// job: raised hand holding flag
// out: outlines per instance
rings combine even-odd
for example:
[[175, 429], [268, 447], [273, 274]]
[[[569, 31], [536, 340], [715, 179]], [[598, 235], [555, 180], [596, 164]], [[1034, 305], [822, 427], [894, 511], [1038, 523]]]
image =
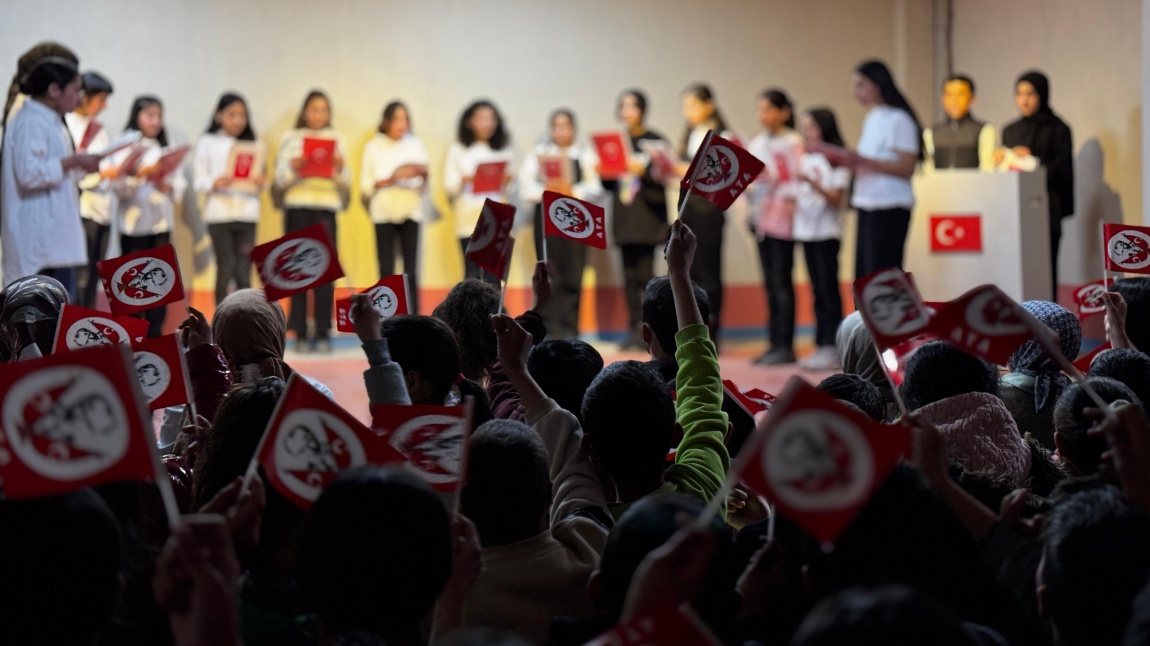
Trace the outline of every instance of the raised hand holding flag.
[[135, 371], [143, 394], [150, 410], [156, 410], [191, 402], [189, 387], [181, 344], [178, 336], [174, 334], [145, 340], [132, 344]]
[[1074, 297], [1077, 313], [1080, 319], [1084, 319], [1092, 315], [1105, 312], [1105, 305], [1103, 297], [1107, 290], [1106, 280], [1099, 280], [1082, 285], [1075, 290]]
[[52, 352], [57, 353], [108, 344], [124, 343], [129, 344], [140, 341], [146, 336], [149, 324], [146, 320], [135, 318], [113, 317], [107, 313], [66, 304], [62, 307], [58, 322]]
[[734, 202], [762, 172], [765, 166], [763, 162], [736, 144], [709, 130], [706, 138], [696, 154], [682, 182], [682, 188], [711, 202], [721, 210], [728, 210]]
[[372, 419], [372, 429], [406, 457], [409, 462], [435, 490], [443, 492], [455, 491], [460, 487], [464, 477], [469, 433], [469, 414], [466, 406], [394, 405], [377, 405], [371, 407]]
[[489, 198], [484, 203], [480, 215], [465, 252], [465, 258], [476, 265], [494, 275], [501, 281], [505, 281], [512, 248], [510, 241], [516, 210], [514, 206], [494, 201]]
[[[382, 319], [412, 313], [409, 308], [409, 288], [406, 273], [383, 278], [371, 287], [357, 293], [368, 296], [372, 305], [379, 314]], [[352, 297], [336, 300], [336, 311], [337, 329], [342, 332], [355, 333], [353, 314]]]
[[97, 262], [96, 267], [112, 313], [118, 316], [126, 316], [183, 300], [185, 295], [174, 246], [170, 244]]
[[1106, 223], [1103, 227], [1105, 270], [1117, 272], [1150, 274], [1150, 227], [1121, 224]]
[[542, 205], [545, 235], [559, 237], [600, 249], [606, 249], [607, 241], [605, 226], [605, 210], [597, 205], [552, 191], [544, 191]]
[[277, 300], [313, 289], [318, 286], [332, 282], [345, 275], [326, 227], [322, 224], [315, 224], [253, 248], [250, 256], [258, 269], [268, 300]]

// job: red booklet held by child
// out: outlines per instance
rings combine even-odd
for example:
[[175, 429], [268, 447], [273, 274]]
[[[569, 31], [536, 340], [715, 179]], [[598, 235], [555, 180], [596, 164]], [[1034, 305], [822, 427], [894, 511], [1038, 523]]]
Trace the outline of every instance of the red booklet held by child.
[[540, 155], [538, 159], [540, 170], [540, 174], [545, 184], [557, 184], [570, 185], [572, 182], [572, 168], [571, 160], [567, 157], [563, 155]]
[[120, 164], [118, 170], [119, 176], [123, 177], [135, 175], [141, 160], [148, 151], [150, 147], [143, 145], [137, 145], [131, 150]]
[[479, 164], [476, 169], [472, 186], [472, 192], [476, 194], [487, 193], [496, 193], [501, 192], [503, 184], [503, 180], [507, 164], [506, 160], [505, 161], [489, 162]]
[[232, 179], [229, 190], [253, 193], [258, 193], [259, 187], [255, 180], [263, 176], [264, 154], [264, 147], [258, 142], [238, 141], [231, 147], [225, 177]]
[[332, 139], [305, 137], [303, 141], [303, 155], [304, 163], [297, 173], [300, 178], [320, 177], [329, 179], [334, 177], [334, 158], [336, 146], [336, 141]]
[[88, 121], [88, 123], [76, 151], [82, 153], [86, 152], [98, 133], [103, 129], [102, 125], [93, 119]]
[[164, 152], [157, 163], [154, 171], [149, 177], [149, 181], [155, 184], [159, 184], [167, 180], [178, 168], [191, 149], [189, 145], [184, 145]]
[[604, 179], [616, 179], [627, 173], [627, 152], [628, 148], [622, 132], [613, 131], [595, 133], [591, 134], [599, 159], [600, 165], [599, 174]]

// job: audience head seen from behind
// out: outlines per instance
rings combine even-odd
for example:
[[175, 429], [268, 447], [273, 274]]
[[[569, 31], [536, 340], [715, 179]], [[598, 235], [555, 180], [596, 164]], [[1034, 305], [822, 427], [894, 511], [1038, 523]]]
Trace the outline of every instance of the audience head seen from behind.
[[587, 342], [576, 339], [557, 339], [543, 342], [534, 348], [528, 358], [527, 365], [529, 373], [547, 396], [555, 400], [560, 407], [572, 413], [581, 422], [583, 400], [589, 387], [604, 367], [603, 358], [595, 348]]
[[942, 341], [932, 341], [918, 348], [908, 361], [905, 376], [900, 391], [909, 409], [913, 411], [947, 398], [968, 393], [997, 393], [998, 374], [995, 366], [979, 358], [961, 351]]
[[874, 420], [880, 422], [884, 420], [886, 406], [881, 394], [877, 387], [859, 375], [847, 374], [836, 374], [825, 379], [817, 385], [818, 389], [828, 393], [837, 399], [853, 404], [869, 417]]
[[1140, 402], [1145, 403], [1150, 399], [1150, 356], [1140, 351], [1129, 349], [1113, 349], [1104, 352], [1097, 356], [1090, 367], [1089, 376], [1094, 377], [1106, 377], [1116, 380], [1129, 388], [1137, 397]]
[[[679, 329], [672, 290], [669, 279], [665, 276], [659, 276], [651, 279], [645, 287], [641, 305], [642, 313], [642, 330], [643, 338], [652, 357], [659, 361], [674, 362], [676, 346], [675, 337]], [[692, 284], [699, 310], [703, 320], [709, 320], [710, 312], [709, 302], [704, 291], [696, 285]]]
[[52, 352], [58, 320], [63, 306], [69, 302], [68, 294], [61, 283], [53, 278], [42, 276], [29, 276], [10, 283], [0, 294], [0, 319], [7, 323], [19, 337], [22, 346], [26, 347], [35, 345], [40, 355], [47, 356]]
[[[1102, 454], [1108, 449], [1105, 437], [1092, 437], [1088, 433], [1095, 423], [1083, 414], [1084, 409], [1097, 406], [1080, 384], [1074, 383], [1065, 389], [1056, 404], [1053, 417], [1055, 430], [1054, 440], [1057, 452], [1073, 475], [1087, 475], [1097, 471], [1102, 461]], [[1101, 398], [1109, 404], [1122, 399], [1138, 406], [1142, 403], [1129, 388], [1115, 380], [1103, 377], [1090, 377], [1087, 382]]]
[[460, 368], [456, 370], [469, 379], [476, 381], [482, 380], [497, 357], [497, 344], [490, 318], [499, 308], [500, 292], [489, 283], [475, 279], [469, 279], [456, 284], [450, 291], [444, 301], [435, 308], [432, 315], [447, 324], [457, 338], [460, 357]]
[[1113, 282], [1111, 286], [1112, 291], [1118, 292], [1123, 298], [1127, 305], [1125, 328], [1126, 334], [1132, 344], [1141, 351], [1146, 352], [1150, 351], [1150, 278], [1141, 276], [1122, 278]]
[[548, 513], [552, 499], [552, 484], [549, 473], [550, 465], [546, 448], [539, 436], [531, 427], [513, 420], [492, 420], [479, 427], [470, 438], [466, 485], [462, 493], [462, 513], [474, 522], [483, 545], [505, 545], [522, 541], [537, 535], [549, 526]]

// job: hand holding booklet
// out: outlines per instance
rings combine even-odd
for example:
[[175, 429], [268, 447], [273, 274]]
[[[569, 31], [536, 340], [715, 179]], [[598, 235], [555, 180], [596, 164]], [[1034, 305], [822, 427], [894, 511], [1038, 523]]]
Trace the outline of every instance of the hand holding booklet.
[[472, 193], [478, 194], [485, 193], [497, 193], [502, 190], [505, 171], [508, 162], [502, 161], [496, 162], [487, 162], [479, 164], [476, 169], [472, 186]]
[[189, 145], [184, 145], [179, 147], [165, 151], [157, 162], [153, 171], [149, 176], [148, 180], [154, 184], [160, 184], [166, 181], [169, 176], [178, 168], [191, 149]]
[[230, 150], [225, 177], [231, 180], [229, 190], [248, 193], [258, 193], [261, 185], [256, 181], [263, 177], [263, 171], [265, 154], [263, 145], [259, 142], [245, 141], [237, 141]]
[[306, 137], [303, 140], [303, 164], [297, 173], [300, 178], [320, 177], [329, 179], [334, 177], [334, 157], [336, 153], [336, 143], [335, 139]]
[[851, 166], [850, 162], [852, 155], [851, 151], [845, 148], [822, 142], [812, 142], [809, 146], [812, 151], [823, 154], [833, 166]]
[[[137, 130], [129, 130], [122, 133], [112, 140], [104, 150], [100, 152], [98, 156], [103, 159], [140, 141], [143, 135]], [[141, 149], [146, 150], [146, 147], [140, 147]]]

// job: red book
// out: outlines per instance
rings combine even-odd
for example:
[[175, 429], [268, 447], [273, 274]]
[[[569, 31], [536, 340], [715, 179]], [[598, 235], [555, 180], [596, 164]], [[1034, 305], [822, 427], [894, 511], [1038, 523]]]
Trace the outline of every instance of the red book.
[[126, 316], [183, 300], [185, 296], [174, 245], [163, 246], [97, 262], [96, 267], [112, 312], [118, 316]]
[[563, 155], [539, 155], [538, 160], [540, 168], [540, 174], [546, 183], [557, 183], [570, 184], [572, 180], [571, 160], [567, 157]]
[[717, 135], [709, 133], [710, 141], [699, 149], [682, 181], [682, 187], [711, 202], [723, 211], [729, 209], [734, 202], [763, 171], [765, 164], [734, 143]]
[[1110, 271], [1143, 274], [1150, 274], [1150, 227], [1108, 223], [1104, 225], [1103, 232], [1105, 247], [1106, 268]]
[[402, 463], [406, 460], [389, 443], [361, 424], [354, 417], [312, 386], [296, 373], [290, 377], [261, 441], [257, 456], [271, 485], [285, 497], [304, 510], [309, 509], [328, 485], [345, 469], [370, 464]]
[[85, 153], [99, 132], [103, 129], [102, 125], [93, 119], [90, 118], [80, 141], [77, 147], [77, 152]]
[[183, 350], [179, 338], [176, 334], [171, 334], [131, 344], [134, 354], [134, 364], [141, 390], [150, 410], [155, 410], [188, 403], [190, 399], [189, 392], [189, 381], [184, 361]]
[[544, 191], [543, 196], [543, 206], [545, 235], [564, 238], [600, 249], [606, 249], [607, 243], [605, 224], [605, 210], [597, 205], [551, 191]]
[[1080, 319], [1084, 319], [1092, 315], [1105, 312], [1105, 308], [1103, 297], [1107, 290], [1106, 284], [1101, 279], [1081, 286], [1076, 289], [1074, 293], [1074, 300], [1076, 304], [1077, 313]]
[[498, 193], [502, 191], [507, 164], [506, 160], [505, 161], [487, 162], [479, 164], [476, 168], [472, 185], [472, 193], [476, 194], [489, 193]]
[[141, 341], [146, 336], [149, 324], [146, 320], [139, 318], [114, 318], [108, 313], [65, 304], [60, 312], [53, 348], [53, 354], [108, 344], [129, 344]]
[[345, 275], [326, 227], [320, 222], [267, 243], [252, 248], [251, 259], [256, 265], [269, 300], [276, 300], [313, 289], [318, 286], [332, 282]]
[[977, 214], [969, 215], [931, 214], [930, 219], [931, 243], [931, 251], [935, 253], [954, 252], [979, 252], [983, 251], [981, 227], [981, 216]]
[[891, 267], [877, 271], [856, 281], [854, 285], [855, 300], [866, 325], [881, 350], [888, 349], [928, 331], [931, 316], [910, 276], [900, 269]]
[[592, 133], [591, 137], [596, 149], [600, 165], [599, 173], [602, 178], [610, 180], [619, 178], [628, 172], [628, 146], [622, 132], [616, 131]]
[[304, 137], [302, 155], [304, 161], [298, 172], [299, 178], [321, 177], [319, 178], [334, 178], [334, 158], [336, 151], [336, 141], [332, 139], [308, 137]]
[[137, 144], [130, 150], [125, 158], [120, 164], [118, 168], [119, 176], [124, 177], [133, 175], [137, 172], [140, 162], [146, 153], [150, 150], [150, 146]]
[[372, 419], [372, 430], [388, 441], [392, 447], [404, 455], [408, 461], [435, 490], [445, 492], [455, 491], [462, 481], [465, 471], [469, 433], [469, 417], [466, 406], [400, 405], [376, 405], [371, 407]]
[[808, 384], [799, 377], [792, 377], [766, 418], [760, 420], [751, 444], [744, 447], [734, 468], [739, 470], [742, 482], [777, 505], [779, 512], [800, 526], [821, 542], [833, 542], [861, 511], [902, 456], [909, 456], [912, 438], [910, 428], [904, 425], [883, 425], [841, 404], [830, 395]]
[[[1006, 365], [1010, 357], [1023, 343], [1034, 338], [1042, 342], [1046, 336], [1054, 333], [1037, 321], [997, 287], [992, 285], [985, 285], [973, 289], [957, 299], [942, 306], [931, 323], [932, 332], [941, 339], [966, 352], [980, 357], [998, 365]], [[1056, 340], [1053, 345], [1054, 352], [1058, 352]], [[1050, 347], [1044, 342], [1044, 347], [1050, 353]]]
[[173, 172], [177, 170], [184, 159], [190, 151], [190, 146], [185, 145], [164, 152], [161, 156], [157, 163], [155, 171], [149, 176], [148, 180], [154, 184], [159, 184], [165, 181]]
[[505, 280], [513, 245], [511, 236], [516, 210], [514, 206], [486, 199], [479, 218], [465, 252], [465, 258], [485, 270], [493, 274], [500, 280]]
[[[406, 274], [384, 277], [373, 286], [356, 293], [368, 295], [373, 306], [382, 318], [386, 319], [397, 315], [410, 314], [408, 292], [409, 287]], [[336, 311], [337, 329], [342, 332], [355, 333], [354, 321], [352, 315], [351, 297], [336, 300]]]
[[151, 482], [155, 479], [154, 438], [134, 375], [130, 373], [131, 351], [118, 343], [9, 364], [0, 374], [0, 413], [3, 417], [3, 429], [0, 435], [0, 475], [6, 499], [24, 499], [63, 494], [88, 486], [121, 481]]
[[233, 145], [229, 153], [226, 172], [224, 176], [233, 180], [228, 188], [233, 191], [242, 191], [252, 193], [259, 193], [260, 186], [254, 181], [263, 176], [264, 156], [264, 147], [259, 142], [247, 141], [237, 141]]

